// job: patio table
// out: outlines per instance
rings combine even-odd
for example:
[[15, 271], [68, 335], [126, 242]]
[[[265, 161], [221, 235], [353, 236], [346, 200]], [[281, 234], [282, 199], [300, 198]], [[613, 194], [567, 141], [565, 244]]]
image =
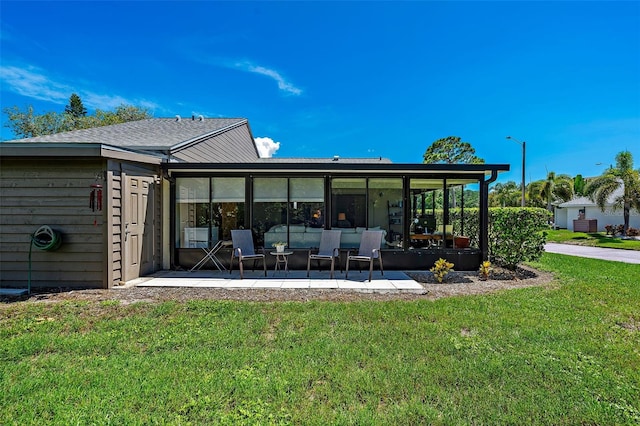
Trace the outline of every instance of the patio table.
[[232, 241], [220, 240], [210, 249], [206, 248], [202, 248], [205, 254], [201, 260], [188, 271], [191, 272], [195, 270], [199, 270], [209, 259], [216, 266], [219, 271], [227, 270], [221, 262], [219, 258], [215, 255], [224, 247], [232, 246]]
[[276, 260], [274, 270], [274, 277], [276, 272], [280, 269], [280, 265], [283, 264], [284, 266], [283, 272], [288, 273], [288, 256], [292, 255], [294, 253], [290, 251], [286, 251], [280, 252], [274, 251], [269, 253], [274, 256], [275, 256]]

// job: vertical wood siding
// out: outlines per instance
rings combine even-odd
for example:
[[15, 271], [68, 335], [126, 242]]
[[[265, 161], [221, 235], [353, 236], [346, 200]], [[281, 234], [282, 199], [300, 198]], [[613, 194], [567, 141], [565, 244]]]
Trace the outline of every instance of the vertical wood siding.
[[110, 172], [111, 196], [111, 212], [110, 216], [111, 222], [110, 227], [111, 231], [112, 249], [111, 254], [112, 258], [110, 264], [106, 266], [111, 268], [111, 287], [116, 286], [121, 284], [122, 276], [122, 240], [121, 235], [122, 230], [121, 226], [122, 220], [122, 185], [120, 172], [116, 171]]

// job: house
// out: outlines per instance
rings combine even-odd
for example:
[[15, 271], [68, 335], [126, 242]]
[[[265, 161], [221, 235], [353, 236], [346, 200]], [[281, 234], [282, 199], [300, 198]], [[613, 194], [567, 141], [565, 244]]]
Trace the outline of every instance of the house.
[[[622, 195], [624, 188], [620, 188], [611, 195], [606, 203], [606, 207], [604, 212], [597, 206], [595, 202], [586, 197], [575, 197], [571, 200], [560, 204], [556, 206], [554, 214], [554, 222], [556, 227], [563, 229], [583, 231], [585, 220], [591, 225], [591, 232], [604, 232], [607, 225], [620, 225], [624, 223], [623, 212], [621, 208], [613, 210], [614, 200]], [[640, 229], [640, 212], [633, 209], [630, 212], [630, 217], [629, 226], [633, 228]], [[574, 229], [574, 224], [578, 226], [578, 229]], [[580, 220], [584, 222], [576, 222]]]
[[[317, 245], [321, 229], [308, 226], [312, 213], [320, 209], [324, 212], [325, 228], [343, 228], [342, 248], [357, 247], [362, 229], [384, 229], [385, 265], [386, 269], [426, 269], [441, 256], [455, 262], [459, 269], [474, 270], [487, 255], [488, 186], [508, 165], [395, 164], [383, 158], [345, 159], [339, 157], [280, 159], [259, 157], [248, 121], [242, 118], [206, 119], [202, 117], [180, 118], [158, 118], [0, 143], [0, 286], [22, 286], [28, 278], [34, 287], [81, 287], [108, 288], [163, 269], [189, 269], [203, 257], [203, 250], [230, 238], [230, 229], [252, 229], [258, 246], [284, 239], [295, 253], [290, 260], [292, 269], [306, 264], [307, 249]], [[446, 234], [440, 244], [427, 247], [413, 245], [411, 220], [419, 214], [428, 223], [437, 223], [424, 205], [416, 204], [416, 194], [442, 190], [446, 199], [450, 187], [478, 183], [481, 195], [479, 221], [481, 230], [473, 247], [459, 248]], [[40, 251], [32, 245], [32, 234], [45, 224], [62, 236], [62, 245], [55, 251]], [[451, 223], [447, 206], [437, 219], [439, 223]], [[222, 251], [221, 258], [227, 260], [229, 252]]]

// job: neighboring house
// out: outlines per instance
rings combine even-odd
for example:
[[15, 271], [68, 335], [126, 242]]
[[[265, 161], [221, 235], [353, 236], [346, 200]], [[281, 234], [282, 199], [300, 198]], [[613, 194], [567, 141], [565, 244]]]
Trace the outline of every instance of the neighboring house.
[[[319, 243], [319, 229], [308, 226], [312, 213], [320, 209], [324, 212], [325, 227], [343, 229], [342, 248], [357, 248], [362, 229], [381, 229], [385, 231], [385, 269], [426, 269], [441, 256], [455, 262], [457, 269], [474, 270], [487, 255], [488, 187], [508, 165], [394, 164], [384, 158], [362, 159], [322, 158], [260, 159], [247, 119], [177, 119], [152, 119], [0, 143], [0, 286], [22, 286], [30, 275], [33, 287], [82, 287], [109, 288], [162, 269], [189, 269], [203, 257], [203, 250], [230, 238], [230, 229], [251, 228], [258, 244], [268, 247], [272, 241], [284, 239], [294, 252], [289, 266], [305, 267], [307, 251]], [[441, 189], [447, 198], [449, 187], [479, 183], [481, 197], [479, 219], [482, 228], [475, 247], [459, 248], [448, 246], [425, 248], [412, 245], [410, 223], [415, 214], [428, 215], [424, 205], [416, 205], [416, 195]], [[44, 224], [62, 234], [63, 244], [57, 251], [39, 251], [31, 247], [31, 235]], [[90, 197], [100, 185], [102, 205], [90, 205]], [[438, 223], [450, 223], [447, 207]], [[230, 252], [224, 248], [219, 257], [227, 262]]]
[[[623, 188], [620, 188], [609, 197], [604, 213], [596, 203], [587, 197], [576, 197], [569, 201], [557, 205], [555, 211], [555, 227], [563, 229], [574, 230], [574, 220], [579, 220], [579, 218], [584, 218], [584, 220], [595, 220], [597, 224], [597, 231], [604, 232], [606, 225], [620, 225], [624, 223], [623, 212], [623, 208], [613, 209], [613, 200], [622, 195]], [[634, 209], [630, 210], [630, 219], [629, 226], [640, 230], [640, 212]]]

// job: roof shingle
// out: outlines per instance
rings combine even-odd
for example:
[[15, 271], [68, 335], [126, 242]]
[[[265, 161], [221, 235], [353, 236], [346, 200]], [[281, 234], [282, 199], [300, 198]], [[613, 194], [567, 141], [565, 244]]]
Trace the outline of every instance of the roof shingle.
[[114, 125], [98, 127], [10, 141], [15, 142], [88, 143], [99, 143], [131, 149], [158, 150], [165, 151], [182, 144], [209, 136], [228, 127], [248, 122], [243, 118], [208, 118], [200, 119], [152, 118], [143, 120], [128, 122]]

